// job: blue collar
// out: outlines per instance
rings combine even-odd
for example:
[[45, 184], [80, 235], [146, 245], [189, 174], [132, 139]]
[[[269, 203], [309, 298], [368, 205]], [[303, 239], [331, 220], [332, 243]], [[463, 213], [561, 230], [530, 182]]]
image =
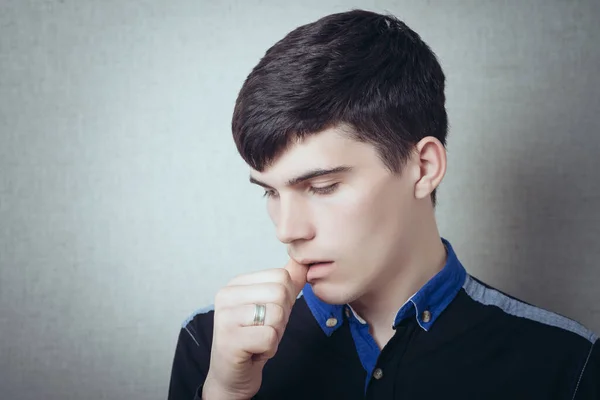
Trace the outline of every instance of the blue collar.
[[[423, 330], [428, 331], [439, 316], [456, 296], [462, 287], [466, 278], [466, 271], [458, 259], [450, 243], [442, 237], [441, 239], [447, 250], [447, 259], [444, 268], [429, 281], [400, 308], [396, 316], [393, 327], [394, 328], [408, 317], [416, 316], [418, 324]], [[303, 295], [313, 315], [327, 336], [329, 336], [343, 324], [345, 310], [346, 318], [361, 321], [351, 311], [350, 307], [346, 305], [334, 305], [325, 303], [316, 297], [310, 284], [306, 284], [303, 290]]]

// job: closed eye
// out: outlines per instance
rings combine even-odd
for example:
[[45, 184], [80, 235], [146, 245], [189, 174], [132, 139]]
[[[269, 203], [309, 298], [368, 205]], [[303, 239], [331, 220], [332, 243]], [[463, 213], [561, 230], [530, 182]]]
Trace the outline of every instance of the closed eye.
[[312, 193], [320, 195], [325, 195], [333, 193], [337, 188], [339, 184], [339, 182], [325, 187], [315, 187], [313, 186], [309, 189]]
[[[319, 195], [327, 195], [332, 193], [336, 190], [339, 185], [339, 182], [323, 187], [318, 187], [312, 186], [308, 189], [311, 193]], [[262, 197], [270, 198], [274, 198], [278, 197], [278, 193], [272, 189], [266, 189]]]

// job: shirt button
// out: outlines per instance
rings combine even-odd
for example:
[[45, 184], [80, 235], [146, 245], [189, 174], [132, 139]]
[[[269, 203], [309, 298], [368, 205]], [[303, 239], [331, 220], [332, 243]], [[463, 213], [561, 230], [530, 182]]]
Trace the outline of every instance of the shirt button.
[[382, 378], [383, 376], [383, 372], [381, 368], [376, 368], [373, 373], [373, 377], [378, 380]]
[[427, 310], [423, 312], [422, 317], [423, 322], [426, 323], [430, 322], [431, 318], [431, 314], [430, 311]]
[[349, 308], [346, 308], [345, 310], [345, 314], [347, 318], [350, 318], [351, 314], [351, 312]]
[[327, 319], [326, 324], [327, 327], [331, 328], [336, 326], [338, 321], [337, 320], [337, 319], [332, 317], [332, 318]]

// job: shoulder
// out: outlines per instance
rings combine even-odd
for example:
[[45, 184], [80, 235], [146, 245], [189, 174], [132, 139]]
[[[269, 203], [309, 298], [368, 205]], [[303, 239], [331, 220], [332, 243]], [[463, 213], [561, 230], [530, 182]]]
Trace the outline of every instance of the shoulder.
[[532, 380], [538, 375], [544, 379], [554, 379], [553, 385], [562, 387], [574, 398], [588, 398], [589, 394], [600, 390], [600, 383], [596, 378], [600, 373], [600, 343], [596, 334], [576, 321], [556, 313], [528, 303], [507, 294], [469, 275], [458, 295], [452, 312], [454, 323], [463, 323], [470, 332], [476, 332], [474, 342], [479, 343], [479, 348], [501, 355], [506, 367], [515, 369], [524, 368], [529, 371]]
[[530, 366], [569, 374], [575, 383], [596, 368], [595, 364], [600, 344], [597, 335], [577, 321], [525, 302], [507, 294], [471, 276], [467, 276], [459, 297], [463, 306], [458, 309], [473, 317], [480, 331], [485, 333], [486, 342], [495, 344], [505, 352], [515, 354], [518, 359]]
[[212, 332], [214, 311], [212, 306], [198, 309], [182, 322], [173, 360], [168, 399], [193, 398], [199, 388], [203, 383], [209, 369], [210, 351], [212, 344]]
[[503, 322], [522, 330], [529, 329], [535, 334], [559, 338], [566, 340], [565, 344], [574, 343], [579, 343], [582, 347], [589, 348], [597, 341], [598, 337], [595, 333], [576, 321], [556, 313], [528, 303], [507, 294], [473, 277], [468, 275], [463, 286], [463, 291], [468, 299], [489, 313], [503, 319]]

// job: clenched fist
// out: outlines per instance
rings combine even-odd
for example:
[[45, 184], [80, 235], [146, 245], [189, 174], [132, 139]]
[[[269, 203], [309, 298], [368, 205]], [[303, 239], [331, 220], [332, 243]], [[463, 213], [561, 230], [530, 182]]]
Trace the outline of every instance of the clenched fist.
[[[263, 368], [267, 360], [274, 356], [285, 330], [292, 308], [296, 299], [306, 282], [307, 267], [291, 259], [285, 267], [247, 274], [236, 277], [217, 293], [215, 300], [214, 329], [209, 370], [204, 385], [202, 398], [206, 400], [235, 399], [248, 400], [257, 393], [261, 385]], [[264, 305], [264, 324], [260, 324], [261, 310], [259, 305]]]

